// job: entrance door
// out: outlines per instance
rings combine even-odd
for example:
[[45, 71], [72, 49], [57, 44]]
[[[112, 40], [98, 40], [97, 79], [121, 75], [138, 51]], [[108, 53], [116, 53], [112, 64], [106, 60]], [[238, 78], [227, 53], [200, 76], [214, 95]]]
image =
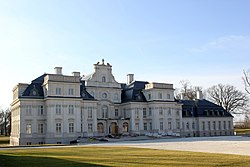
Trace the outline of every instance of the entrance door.
[[110, 126], [110, 132], [113, 136], [114, 135], [118, 134], [118, 127], [116, 122], [112, 122]]

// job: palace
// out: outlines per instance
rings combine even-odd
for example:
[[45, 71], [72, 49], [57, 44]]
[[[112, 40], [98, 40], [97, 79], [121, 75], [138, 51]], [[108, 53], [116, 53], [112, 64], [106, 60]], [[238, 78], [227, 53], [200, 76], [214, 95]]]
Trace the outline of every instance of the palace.
[[94, 73], [81, 77], [80, 72], [73, 72], [71, 76], [62, 74], [62, 67], [55, 67], [55, 74], [44, 74], [34, 80], [29, 84], [25, 84], [19, 83], [13, 90], [13, 101], [11, 105], [12, 115], [12, 127], [10, 141], [10, 145], [19, 145], [63, 143], [67, 144], [79, 137], [105, 136], [109, 134], [120, 135], [134, 135], [163, 134], [181, 136], [206, 136], [233, 135], [233, 117], [221, 107], [202, 98], [201, 92], [198, 92], [197, 100], [176, 100], [174, 97], [174, 91], [173, 84], [138, 81], [134, 81], [134, 74], [127, 74], [127, 84], [117, 82], [112, 73], [112, 66], [104, 61], [94, 64]]

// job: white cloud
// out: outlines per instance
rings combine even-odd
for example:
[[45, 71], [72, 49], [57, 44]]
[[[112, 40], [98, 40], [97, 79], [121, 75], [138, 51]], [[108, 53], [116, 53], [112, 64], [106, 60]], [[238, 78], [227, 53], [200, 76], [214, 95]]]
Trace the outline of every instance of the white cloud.
[[250, 35], [242, 36], [244, 35], [228, 35], [230, 36], [221, 37], [214, 40], [197, 48], [193, 48], [192, 51], [195, 52], [204, 52], [211, 51], [236, 50], [245, 50], [250, 51]]

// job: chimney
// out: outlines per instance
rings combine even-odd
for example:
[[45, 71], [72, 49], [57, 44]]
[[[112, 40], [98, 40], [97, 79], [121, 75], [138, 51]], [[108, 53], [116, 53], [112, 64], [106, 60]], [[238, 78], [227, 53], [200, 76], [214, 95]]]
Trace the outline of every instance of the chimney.
[[80, 77], [80, 72], [72, 72], [72, 75], [78, 77]]
[[202, 100], [203, 98], [203, 96], [202, 91], [198, 90], [196, 93], [196, 99]]
[[55, 67], [54, 70], [55, 70], [55, 74], [63, 75], [62, 74], [62, 67]]
[[128, 85], [134, 81], [134, 74], [127, 74], [127, 85]]

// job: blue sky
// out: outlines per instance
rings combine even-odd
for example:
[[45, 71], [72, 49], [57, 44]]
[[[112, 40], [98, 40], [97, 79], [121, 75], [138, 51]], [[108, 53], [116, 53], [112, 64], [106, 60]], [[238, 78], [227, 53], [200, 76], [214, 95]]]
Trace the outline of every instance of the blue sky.
[[18, 83], [27, 83], [44, 73], [53, 73], [54, 66], [62, 66], [64, 74], [71, 75], [71, 71], [80, 71], [82, 75], [93, 72], [93, 64], [103, 59], [113, 65], [113, 74], [118, 82], [126, 82], [126, 74], [134, 73], [137, 80], [173, 83], [178, 88], [180, 80], [188, 80], [194, 85], [202, 86], [206, 88], [219, 83], [232, 84], [243, 90], [243, 86], [241, 78], [243, 69], [250, 69], [250, 0], [209, 0], [205, 1], [193, 0], [105, 0], [55, 0], [51, 1], [47, 0], [0, 0], [0, 74], [1, 78], [0, 85], [0, 106], [8, 107], [12, 99], [12, 88]]

